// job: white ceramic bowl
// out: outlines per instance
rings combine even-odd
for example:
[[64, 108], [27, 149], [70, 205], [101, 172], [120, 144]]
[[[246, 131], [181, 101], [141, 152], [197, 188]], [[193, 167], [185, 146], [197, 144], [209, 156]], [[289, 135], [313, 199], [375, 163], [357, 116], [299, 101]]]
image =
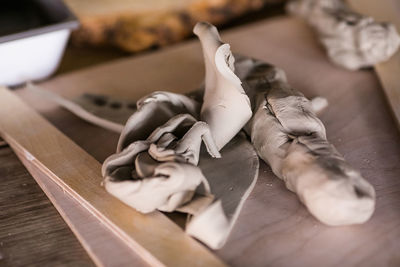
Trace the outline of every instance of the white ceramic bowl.
[[[4, 25], [8, 23], [9, 27], [2, 31], [9, 33], [0, 37], [0, 85], [13, 86], [21, 84], [27, 81], [41, 80], [51, 75], [57, 68], [64, 51], [69, 36], [72, 29], [78, 27], [78, 22], [74, 16], [61, 1], [55, 0], [31, 0], [29, 7], [20, 7], [12, 4], [10, 9], [14, 8], [15, 14], [19, 12], [18, 8], [23, 8], [25, 17], [20, 18], [16, 23], [16, 16], [10, 16], [0, 21]], [[46, 16], [47, 21], [43, 22], [39, 27], [32, 28], [29, 24], [32, 21], [37, 22], [37, 16]], [[28, 12], [39, 12], [41, 13], [32, 15]], [[13, 22], [16, 32], [10, 32], [13, 28]], [[20, 27], [26, 27], [26, 30]]]

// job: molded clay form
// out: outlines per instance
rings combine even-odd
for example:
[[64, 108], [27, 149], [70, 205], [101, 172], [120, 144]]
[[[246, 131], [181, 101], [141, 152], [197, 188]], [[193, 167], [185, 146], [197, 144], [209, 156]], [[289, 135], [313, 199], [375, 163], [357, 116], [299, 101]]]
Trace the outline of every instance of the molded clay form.
[[306, 20], [316, 31], [321, 42], [325, 48], [330, 59], [336, 64], [350, 70], [355, 70], [366, 67], [370, 67], [376, 64], [387, 60], [395, 53], [400, 44], [400, 37], [396, 30], [395, 26], [389, 23], [381, 22], [377, 22], [372, 18], [356, 13], [349, 9], [342, 0], [296, 0], [288, 3], [287, 8], [288, 12]]
[[[226, 145], [222, 151], [222, 158], [216, 160], [212, 157], [221, 157], [210, 134], [209, 128], [206, 123], [195, 119], [190, 113], [200, 104], [183, 95], [170, 94], [166, 92], [157, 92], [145, 97], [138, 101], [138, 109], [129, 119], [120, 137], [117, 153], [109, 157], [103, 164], [104, 185], [106, 190], [127, 204], [141, 212], [146, 213], [156, 210], [167, 211], [172, 211], [176, 210], [190, 214], [186, 230], [190, 234], [214, 249], [221, 248], [226, 241], [243, 204], [254, 186], [258, 175], [258, 157], [254, 149], [243, 134], [237, 136]], [[205, 150], [201, 150], [202, 139], [205, 144]]]
[[304, 95], [290, 87], [283, 71], [265, 63], [245, 58], [240, 64], [248, 68], [243, 79], [245, 89], [251, 100], [254, 111], [254, 115], [246, 127], [246, 129], [259, 156], [270, 165], [274, 173], [280, 178], [284, 180], [288, 189], [296, 193], [311, 213], [322, 222], [329, 225], [343, 225], [363, 223], [369, 219], [374, 211], [375, 201], [375, 192], [373, 188], [367, 181], [363, 179], [359, 172], [352, 168], [327, 140], [324, 126], [314, 113], [310, 102]]
[[229, 44], [223, 44], [215, 26], [204, 22], [200, 22], [194, 27], [194, 32], [200, 39], [203, 51], [206, 72], [204, 97], [203, 104], [201, 108], [201, 119], [209, 124], [211, 131], [213, 137], [219, 150], [222, 148], [239, 132], [252, 116], [250, 102], [241, 85], [241, 81], [234, 73], [234, 58], [230, 50]]
[[[223, 44], [215, 27], [207, 23], [198, 23], [194, 30], [201, 40], [206, 68], [205, 89], [189, 96], [159, 91], [150, 94], [137, 101], [135, 107], [119, 101], [119, 105], [132, 109], [131, 113], [125, 107], [119, 114], [119, 122], [114, 119], [117, 111], [98, 106], [99, 96], [84, 96], [72, 102], [36, 88], [32, 90], [62, 105], [84, 119], [109, 129], [121, 132], [116, 153], [107, 158], [102, 167], [105, 188], [111, 194], [140, 212], [147, 213], [157, 210], [166, 211], [178, 211], [188, 213], [186, 232], [215, 250], [224, 245], [244, 203], [254, 186], [258, 176], [259, 156], [270, 165], [274, 173], [285, 182], [288, 189], [296, 193], [311, 213], [322, 222], [331, 225], [341, 225], [362, 223], [369, 219], [373, 212], [375, 204], [375, 192], [371, 185], [363, 179], [359, 173], [345, 162], [343, 158], [327, 140], [324, 126], [315, 114], [327, 106], [327, 101], [321, 97], [310, 101], [299, 92], [290, 87], [283, 71], [268, 64], [242, 56], [236, 56], [236, 63], [227, 43]], [[242, 130], [243, 128], [251, 138], [251, 144]], [[115, 122], [104, 123], [102, 116]], [[102, 96], [108, 103], [116, 100]], [[203, 102], [197, 97], [204, 93]], [[127, 114], [134, 113], [128, 119]]]
[[[185, 203], [191, 200], [198, 185], [203, 181], [208, 194], [210, 190], [208, 184], [199, 168], [193, 164], [184, 162], [192, 155], [184, 155], [177, 152], [173, 159], [165, 158], [158, 155], [158, 147], [167, 148], [178, 147], [188, 135], [181, 136], [184, 131], [189, 127], [193, 128], [197, 121], [190, 114], [182, 114], [174, 117], [155, 129], [146, 140], [135, 140], [126, 147], [123, 147], [121, 151], [107, 158], [103, 165], [102, 173], [105, 178], [104, 183], [106, 190], [110, 193], [137, 210], [144, 213], [148, 213], [157, 209], [170, 212]], [[155, 146], [156, 156], [152, 150], [153, 146]], [[202, 140], [199, 135], [196, 140]], [[121, 139], [125, 138], [126, 136], [121, 135]], [[147, 130], [143, 128], [138, 131]], [[152, 119], [148, 117], [144, 119]]]
[[[103, 165], [104, 184], [107, 191], [139, 211], [146, 213], [156, 210], [167, 211], [179, 210], [191, 214], [185, 231], [214, 249], [222, 247], [226, 241], [244, 201], [254, 187], [258, 172], [258, 158], [254, 149], [243, 134], [234, 138], [249, 120], [252, 114], [249, 100], [242, 87], [240, 79], [233, 72], [234, 58], [227, 44], [222, 43], [215, 27], [206, 23], [198, 23], [194, 30], [202, 42], [206, 68], [206, 78], [203, 103], [199, 103], [187, 96], [165, 92], [155, 92], [137, 101], [137, 110], [128, 120], [121, 134], [116, 153], [108, 158]], [[202, 154], [202, 160], [198, 168], [203, 141], [209, 155]], [[220, 150], [226, 146], [221, 160], [214, 160], [211, 158], [221, 158]], [[241, 157], [241, 164], [236, 162]], [[202, 182], [204, 187], [198, 187]]]

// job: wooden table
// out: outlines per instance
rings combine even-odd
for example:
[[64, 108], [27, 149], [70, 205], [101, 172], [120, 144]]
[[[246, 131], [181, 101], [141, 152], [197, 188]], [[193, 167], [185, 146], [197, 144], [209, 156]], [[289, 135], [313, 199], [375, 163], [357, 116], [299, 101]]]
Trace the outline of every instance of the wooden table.
[[50, 266], [94, 266], [94, 265], [78, 241], [67, 226], [52, 204], [13, 152], [10, 147], [2, 147], [0, 150], [0, 227], [0, 266], [37, 266], [41, 265]]
[[[400, 247], [400, 186], [398, 178], [400, 174], [400, 138], [379, 84], [373, 71], [348, 72], [335, 67], [327, 61], [326, 57], [307, 27], [299, 22], [285, 18], [279, 18], [257, 24], [222, 36], [232, 44], [233, 50], [277, 64], [287, 72], [290, 83], [310, 97], [317, 95], [326, 96], [331, 104], [321, 118], [326, 125], [329, 139], [353, 166], [361, 170], [365, 178], [373, 184], [377, 192], [377, 210], [369, 222], [360, 226], [338, 227], [327, 227], [315, 220], [299, 202], [294, 194], [287, 191], [282, 181], [275, 178], [266, 164], [261, 164], [260, 176], [255, 189], [246, 203], [238, 222], [226, 246], [215, 253], [229, 264], [237, 266], [357, 266], [398, 266], [400, 262], [398, 254]], [[99, 67], [80, 74], [71, 74], [44, 84], [48, 88], [54, 87], [65, 92], [72, 86], [79, 86], [85, 89], [105, 88], [112, 85], [116, 91], [126, 92], [130, 89], [141, 95], [148, 90], [158, 89], [157, 81], [148, 79], [152, 67], [156, 66], [169, 75], [164, 75], [166, 89], [178, 91], [195, 86], [202, 79], [201, 56], [198, 44], [189, 43], [166, 49], [167, 53], [158, 53], [138, 58], [119, 61], [112, 65]], [[69, 113], [58, 109], [57, 114], [48, 111], [46, 117], [60, 129], [101, 162], [115, 144], [115, 136], [103, 132], [95, 138], [111, 138], [112, 142], [105, 148], [100, 149], [93, 138], [87, 138], [99, 130], [78, 121]], [[178, 81], [173, 78], [184, 69], [187, 74]], [[75, 120], [74, 127], [66, 127], [65, 122]], [[170, 68], [170, 62], [178, 63], [180, 68]], [[81, 127], [85, 128], [86, 137], [79, 134]], [[6, 173], [8, 167], [2, 167]], [[73, 262], [70, 258], [64, 262]], [[21, 203], [21, 209], [26, 205]], [[198, 51], [192, 53], [186, 51]]]

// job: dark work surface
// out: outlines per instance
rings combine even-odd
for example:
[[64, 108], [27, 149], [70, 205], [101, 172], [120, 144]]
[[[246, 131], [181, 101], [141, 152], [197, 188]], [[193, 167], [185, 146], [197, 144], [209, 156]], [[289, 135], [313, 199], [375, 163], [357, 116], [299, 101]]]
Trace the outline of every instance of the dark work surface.
[[10, 147], [0, 147], [0, 266], [95, 266], [85, 251], [46, 196], [13, 152]]

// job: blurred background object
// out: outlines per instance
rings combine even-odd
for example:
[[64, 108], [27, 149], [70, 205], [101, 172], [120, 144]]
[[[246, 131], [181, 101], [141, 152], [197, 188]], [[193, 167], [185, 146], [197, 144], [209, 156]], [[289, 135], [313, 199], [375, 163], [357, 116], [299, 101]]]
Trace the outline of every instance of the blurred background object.
[[0, 85], [6, 85], [11, 86], [20, 84], [28, 80], [37, 80], [45, 78], [52, 74], [56, 70], [62, 55], [71, 30], [78, 26], [78, 22], [74, 16], [60, 0], [21, 0], [19, 1], [2, 1], [2, 6], [0, 10]]
[[285, 0], [120, 0], [116, 1], [104, 0], [64, 0], [78, 17], [82, 26], [72, 34], [72, 43], [79, 46], [114, 46], [129, 52], [137, 52], [151, 48], [155, 48], [177, 42], [191, 35], [193, 27], [197, 21], [207, 21], [219, 26], [228, 23], [234, 19], [253, 11], [261, 10], [267, 6], [285, 2]]

